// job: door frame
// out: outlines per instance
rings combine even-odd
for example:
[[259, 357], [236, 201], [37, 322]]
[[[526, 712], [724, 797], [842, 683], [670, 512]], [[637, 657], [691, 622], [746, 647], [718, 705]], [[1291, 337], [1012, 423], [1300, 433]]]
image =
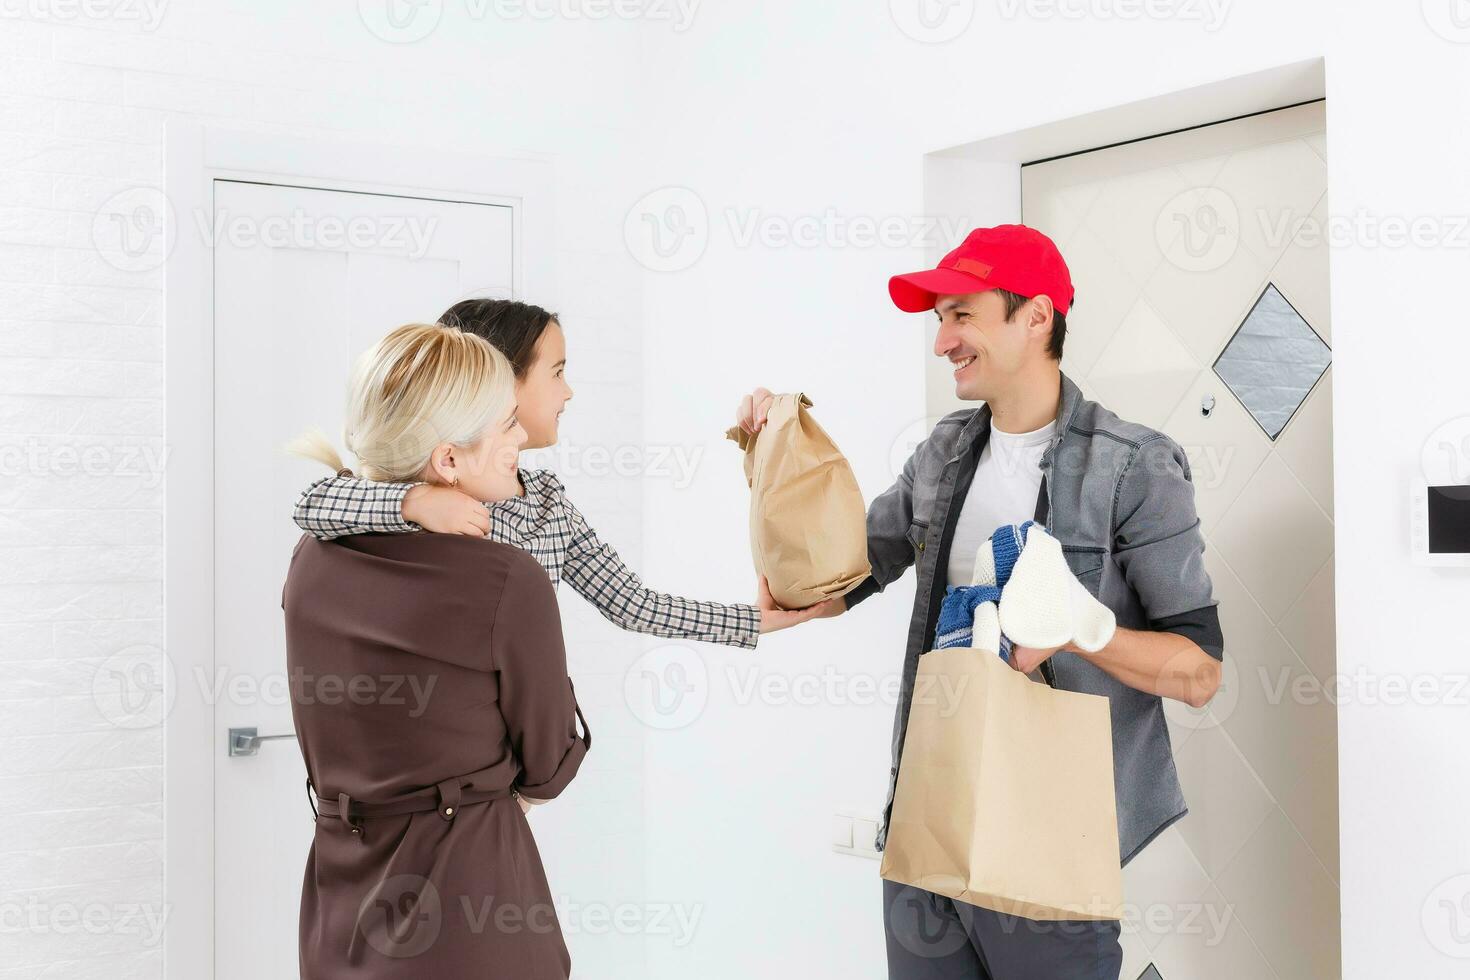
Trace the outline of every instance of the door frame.
[[337, 138], [323, 139], [175, 119], [166, 123], [163, 195], [173, 217], [166, 228], [164, 278], [165, 358], [164, 590], [165, 652], [172, 702], [164, 723], [164, 899], [169, 919], [164, 941], [167, 980], [204, 980], [214, 977], [214, 755], [225, 750], [224, 733], [215, 731], [213, 708], [197, 678], [207, 676], [214, 664], [214, 475], [213, 250], [196, 228], [199, 217], [212, 223], [214, 181], [221, 179], [507, 206], [513, 214], [513, 295], [555, 306], [554, 204], [551, 162], [535, 156], [490, 156]]
[[[1329, 140], [1334, 126], [1327, 86], [1325, 57], [1268, 66], [1250, 73], [1218, 79], [1187, 89], [1169, 89], [1137, 101], [1108, 105], [1082, 115], [1059, 119], [1048, 119], [1009, 131], [984, 133], [971, 140], [934, 148], [922, 156], [924, 214], [964, 228], [1022, 221], [1022, 170], [1028, 164], [1233, 121], [1242, 118], [1325, 102]], [[975, 405], [955, 399], [953, 382], [941, 359], [926, 360], [924, 383], [927, 426], [956, 409]], [[1342, 785], [1342, 713], [1338, 713], [1339, 841], [1341, 845]], [[932, 267], [954, 243], [928, 241], [924, 256]], [[1342, 520], [1334, 520], [1333, 563], [1343, 553]], [[1337, 940], [1344, 970], [1349, 969], [1345, 931], [1340, 916]], [[1334, 591], [1334, 614], [1342, 637], [1342, 589]], [[1329, 250], [1329, 279], [1340, 280], [1336, 250]], [[1345, 908], [1348, 892], [1339, 871], [1336, 883]], [[932, 346], [938, 326], [930, 319], [926, 341]], [[1331, 373], [1341, 370], [1335, 342]], [[1328, 188], [1334, 185], [1334, 175], [1329, 171]], [[1334, 399], [1334, 430], [1338, 416]], [[1339, 151], [1329, 149], [1329, 161]]]
[[[1321, 101], [1327, 99], [1325, 59], [1320, 57], [1276, 65], [1182, 89], [1172, 89], [1135, 101], [1107, 106], [1084, 114], [1061, 119], [1048, 119], [1029, 126], [934, 148], [922, 156], [924, 215], [944, 218], [957, 227], [969, 228], [1021, 221], [1021, 173], [1025, 164], [1169, 134]], [[953, 393], [953, 381], [942, 359], [928, 358], [924, 370], [925, 407], [929, 426], [949, 412], [974, 406], [958, 400]], [[930, 266], [936, 265], [953, 243], [930, 238], [923, 254]], [[932, 347], [938, 325], [930, 318], [926, 340]]]

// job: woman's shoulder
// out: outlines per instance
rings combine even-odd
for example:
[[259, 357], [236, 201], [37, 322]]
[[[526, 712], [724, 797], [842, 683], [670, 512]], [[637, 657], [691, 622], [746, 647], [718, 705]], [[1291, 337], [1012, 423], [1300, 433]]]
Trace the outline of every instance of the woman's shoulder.
[[507, 577], [523, 575], [533, 571], [545, 578], [545, 573], [533, 557], [523, 549], [487, 538], [464, 535], [420, 531], [411, 533], [351, 535], [317, 543], [326, 548], [335, 548], [385, 561], [420, 566], [428, 565], [453, 572], [483, 576], [487, 573], [499, 573]]

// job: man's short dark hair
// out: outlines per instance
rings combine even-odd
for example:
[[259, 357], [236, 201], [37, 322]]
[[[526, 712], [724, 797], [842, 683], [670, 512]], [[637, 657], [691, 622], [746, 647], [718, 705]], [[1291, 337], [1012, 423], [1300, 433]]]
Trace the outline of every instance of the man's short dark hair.
[[[1066, 332], [1066, 315], [1054, 308], [1052, 333], [1047, 346], [1047, 352], [1054, 360], [1061, 361]], [[995, 290], [1005, 302], [1005, 317], [1007, 321], [1011, 320], [1017, 312], [1030, 298], [1004, 289]]]

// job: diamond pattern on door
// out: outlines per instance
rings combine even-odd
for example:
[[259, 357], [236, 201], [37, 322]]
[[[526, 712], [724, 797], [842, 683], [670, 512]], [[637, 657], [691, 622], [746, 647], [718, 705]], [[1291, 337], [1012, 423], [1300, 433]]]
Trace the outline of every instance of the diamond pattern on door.
[[1323, 192], [1326, 179], [1326, 164], [1304, 138], [1294, 138], [1242, 149], [1234, 152], [1210, 186], [1234, 201], [1241, 215], [1239, 234], [1242, 245], [1268, 266], [1274, 264], [1296, 233]]
[[1212, 367], [1271, 439], [1275, 440], [1330, 364], [1331, 350], [1273, 284], [1269, 284]]
[[1122, 416], [1170, 434], [1186, 451], [1226, 642], [1225, 686], [1206, 710], [1165, 702], [1177, 766], [1190, 813], [1158, 837], [1124, 869], [1125, 903], [1123, 976], [1147, 980], [1260, 980], [1340, 976], [1336, 709], [1322, 692], [1335, 673], [1333, 559], [1330, 311], [1327, 277], [1324, 105], [1317, 103], [1023, 167], [1023, 219], [1054, 238], [1072, 270], [1077, 293], [1062, 366], [1087, 394]]
[[[1198, 366], [1189, 352], [1147, 302], [1140, 300], [1123, 320], [1088, 375], [1093, 387], [1095, 397], [1121, 417], [1157, 428], [1161, 427], [1199, 372]], [[1139, 350], [1150, 351], [1147, 360], [1136, 356]]]

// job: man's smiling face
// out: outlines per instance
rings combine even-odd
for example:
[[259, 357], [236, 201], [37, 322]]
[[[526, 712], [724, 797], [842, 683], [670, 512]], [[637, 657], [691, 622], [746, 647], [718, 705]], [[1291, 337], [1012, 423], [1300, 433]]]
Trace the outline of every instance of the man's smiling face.
[[1033, 332], [1027, 328], [1034, 315], [1035, 301], [1027, 301], [1009, 321], [1005, 317], [1005, 301], [997, 291], [989, 290], [965, 295], [943, 295], [936, 298], [935, 311], [940, 323], [934, 350], [936, 355], [946, 358], [953, 364], [957, 398], [965, 400], [990, 399], [997, 390], [1003, 390], [1029, 357], [1035, 356]]

